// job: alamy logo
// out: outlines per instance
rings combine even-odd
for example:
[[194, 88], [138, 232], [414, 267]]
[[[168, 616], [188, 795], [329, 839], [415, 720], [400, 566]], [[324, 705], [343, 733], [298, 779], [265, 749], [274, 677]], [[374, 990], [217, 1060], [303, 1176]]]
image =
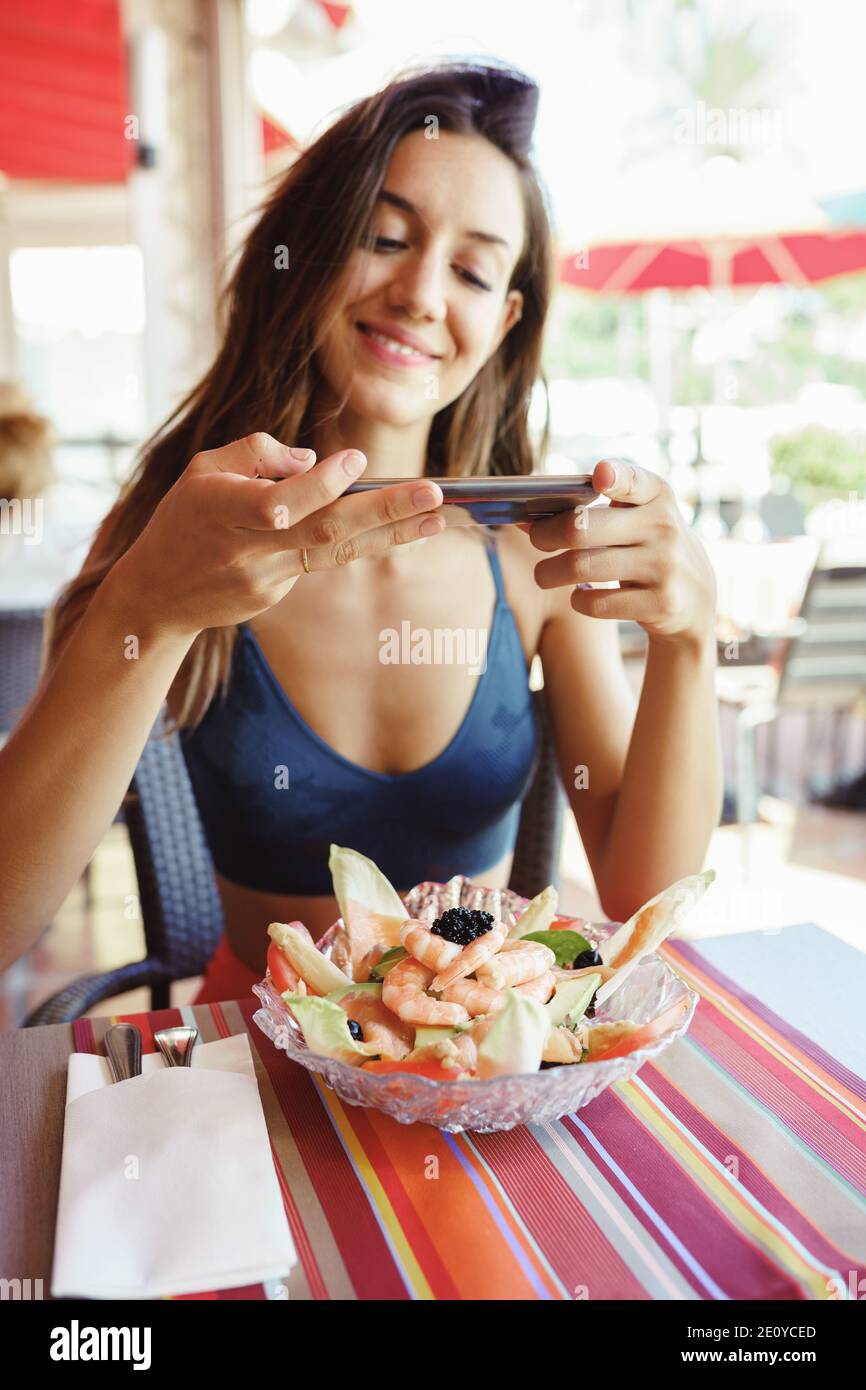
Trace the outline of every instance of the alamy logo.
[[674, 137], [678, 144], [705, 146], [731, 146], [780, 144], [783, 138], [783, 115], [780, 109], [768, 108], [720, 108], [709, 106], [701, 99], [694, 107], [680, 108], [675, 112]]
[[73, 1320], [70, 1327], [55, 1327], [51, 1334], [50, 1357], [56, 1361], [133, 1361], [133, 1370], [148, 1370], [151, 1365], [151, 1329], [147, 1327], [80, 1327], [78, 1320]]
[[25, 544], [35, 545], [41, 543], [43, 535], [43, 522], [44, 502], [43, 498], [18, 498], [10, 499], [0, 498], [0, 535], [23, 535]]
[[42, 1278], [32, 1279], [28, 1278], [22, 1279], [17, 1278], [9, 1279], [0, 1277], [0, 1301], [21, 1301], [40, 1300], [44, 1298]]
[[413, 628], [408, 620], [403, 620], [399, 630], [393, 628], [383, 629], [379, 634], [380, 649], [379, 660], [382, 664], [455, 665], [466, 666], [470, 674], [482, 674], [486, 669], [487, 645], [488, 634], [486, 629], [439, 629]]

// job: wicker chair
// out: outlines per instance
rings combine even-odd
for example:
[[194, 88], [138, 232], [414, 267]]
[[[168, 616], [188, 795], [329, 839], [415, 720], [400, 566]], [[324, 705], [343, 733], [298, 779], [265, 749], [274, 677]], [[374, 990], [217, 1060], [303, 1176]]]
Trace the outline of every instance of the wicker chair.
[[[759, 724], [768, 724], [775, 736], [780, 715], [793, 710], [807, 715], [830, 714], [834, 717], [835, 770], [838, 774], [845, 722], [866, 696], [866, 565], [824, 566], [820, 558], [811, 573], [802, 604], [799, 624], [768, 665], [720, 675], [718, 686], [720, 701], [737, 709], [736, 744], [736, 777], [737, 819], [741, 825], [752, 825], [758, 818], [758, 803], [761, 787], [758, 768], [756, 731]], [[770, 749], [775, 754], [775, 739]]]
[[[160, 719], [146, 744], [124, 806], [137, 875], [147, 951], [145, 958], [105, 973], [80, 977], [33, 1010], [24, 1021], [22, 1027], [73, 1021], [101, 1000], [140, 986], [150, 986], [152, 1009], [169, 1007], [171, 981], [203, 974], [222, 934], [223, 918], [211, 860], [177, 735], [165, 733]], [[565, 800], [557, 769], [548, 720], [540, 691], [532, 694], [543, 737], [533, 779], [522, 804], [509, 887], [529, 898], [550, 883], [559, 883], [559, 855]]]
[[0, 612], [0, 737], [10, 732], [36, 689], [40, 670], [42, 636], [44, 613], [43, 609], [8, 609]]
[[558, 888], [560, 881], [559, 863], [566, 798], [559, 773], [548, 715], [542, 691], [535, 691], [532, 696], [541, 733], [539, 756], [533, 779], [523, 800], [513, 856], [509, 884], [511, 890], [530, 899], [550, 884]]

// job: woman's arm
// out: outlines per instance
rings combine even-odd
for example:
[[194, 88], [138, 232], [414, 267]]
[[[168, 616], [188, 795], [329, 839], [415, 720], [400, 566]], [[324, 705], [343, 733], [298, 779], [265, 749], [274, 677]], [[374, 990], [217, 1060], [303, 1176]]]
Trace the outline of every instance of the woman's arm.
[[358, 496], [342, 497], [345, 487], [363, 470], [343, 450], [312, 468], [312, 454], [292, 461], [290, 449], [266, 435], [256, 435], [196, 457], [158, 506], [135, 544], [111, 569], [41, 683], [21, 721], [0, 753], [0, 969], [6, 967], [35, 942], [77, 880], [121, 803], [153, 723], [189, 647], [203, 628], [236, 625], [280, 601], [304, 572], [302, 548], [312, 569], [326, 568], [415, 539], [443, 497], [433, 480], [418, 480]]
[[[613, 499], [611, 508], [591, 508], [583, 518], [565, 517], [533, 526], [532, 539], [538, 549], [562, 552], [536, 566], [539, 585], [553, 592], [540, 647], [560, 766], [604, 909], [613, 920], [625, 920], [650, 898], [684, 875], [700, 872], [712, 832], [719, 820], [724, 791], [715, 682], [715, 584], [710, 565], [697, 539], [686, 528], [667, 483], [642, 469], [621, 467], [617, 477], [608, 461], [597, 466], [594, 485]], [[620, 655], [616, 620], [630, 618], [648, 630], [649, 646], [642, 690], [636, 712]], [[619, 590], [573, 586], [619, 579]]]
[[[0, 969], [5, 968], [32, 945], [51, 920], [92, 855], [122, 801], [153, 723], [195, 634], [181, 636], [160, 628], [137, 610], [125, 588], [121, 561], [100, 587], [55, 664], [0, 754], [0, 872], [2, 915], [0, 934]], [[138, 638], [138, 659], [127, 659], [130, 635]]]

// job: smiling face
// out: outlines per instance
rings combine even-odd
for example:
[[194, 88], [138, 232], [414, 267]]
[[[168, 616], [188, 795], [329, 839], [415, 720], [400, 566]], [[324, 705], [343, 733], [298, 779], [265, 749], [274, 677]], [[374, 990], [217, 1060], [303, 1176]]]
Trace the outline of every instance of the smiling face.
[[444, 131], [433, 141], [420, 129], [404, 137], [396, 147], [365, 240], [352, 254], [337, 286], [335, 306], [317, 361], [326, 383], [352, 414], [394, 426], [418, 425], [459, 397], [520, 317], [522, 294], [507, 287], [523, 246], [525, 222], [519, 175], [510, 159], [484, 138]]

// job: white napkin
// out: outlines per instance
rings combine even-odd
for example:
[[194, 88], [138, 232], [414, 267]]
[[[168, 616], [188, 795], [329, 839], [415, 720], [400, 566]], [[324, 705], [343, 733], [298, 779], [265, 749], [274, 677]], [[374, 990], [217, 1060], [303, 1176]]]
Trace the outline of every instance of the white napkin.
[[285, 1277], [297, 1261], [279, 1189], [247, 1034], [195, 1046], [191, 1068], [170, 1068], [159, 1053], [145, 1054], [141, 1076], [114, 1084], [106, 1058], [93, 1054], [72, 1054], [69, 1059], [64, 1137], [52, 1286], [53, 1297], [153, 1298], [234, 1287]]

